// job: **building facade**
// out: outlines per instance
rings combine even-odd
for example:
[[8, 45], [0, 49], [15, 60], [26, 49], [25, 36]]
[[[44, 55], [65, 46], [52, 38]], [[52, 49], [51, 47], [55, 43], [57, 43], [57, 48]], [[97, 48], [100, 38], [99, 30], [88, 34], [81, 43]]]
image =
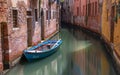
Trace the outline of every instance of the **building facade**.
[[20, 58], [24, 50], [33, 45], [35, 45], [41, 42], [41, 40], [44, 40], [50, 37], [55, 33], [59, 31], [58, 24], [59, 26], [59, 11], [58, 11], [60, 7], [59, 2], [60, 1], [54, 0], [0, 0], [0, 37], [1, 35], [0, 40], [0, 72], [1, 72], [6, 69], [10, 68], [16, 64]]
[[[93, 31], [97, 33], [101, 33], [101, 22], [102, 8], [102, 0], [71, 0], [73, 1], [69, 0], [65, 0], [63, 4], [64, 5], [63, 8], [64, 12], [63, 10], [64, 14], [62, 15], [64, 15], [62, 19], [64, 23], [65, 22], [71, 23], [73, 24], [84, 27]], [[68, 9], [69, 8], [72, 10], [74, 11], [69, 11]], [[71, 4], [67, 4], [70, 2], [72, 2]], [[69, 14], [70, 12], [70, 16]]]
[[102, 11], [103, 9], [102, 16], [102, 36], [105, 40], [111, 47], [113, 50], [112, 52], [111, 50], [111, 53], [114, 57], [116, 61], [117, 65], [118, 63], [120, 67], [120, 33], [119, 35], [120, 31], [119, 32], [120, 24], [120, 0], [106, 0], [108, 1], [104, 1], [103, 3], [103, 7]]

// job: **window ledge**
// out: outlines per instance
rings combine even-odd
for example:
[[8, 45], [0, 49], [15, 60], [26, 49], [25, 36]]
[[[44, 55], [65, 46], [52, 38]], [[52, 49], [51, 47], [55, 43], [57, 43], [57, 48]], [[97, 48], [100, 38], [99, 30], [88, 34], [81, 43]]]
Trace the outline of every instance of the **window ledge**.
[[19, 30], [21, 28], [16, 27], [18, 28], [13, 28], [13, 30]]

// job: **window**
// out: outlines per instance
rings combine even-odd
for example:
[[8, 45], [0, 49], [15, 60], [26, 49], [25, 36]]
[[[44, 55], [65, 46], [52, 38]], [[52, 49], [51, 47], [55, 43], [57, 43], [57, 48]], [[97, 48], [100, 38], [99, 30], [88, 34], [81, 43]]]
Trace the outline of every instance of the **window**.
[[85, 16], [85, 6], [83, 6], [83, 16]]
[[79, 7], [77, 7], [77, 17], [79, 14]]
[[88, 16], [91, 16], [91, 4], [88, 4]]
[[87, 17], [88, 15], [88, 4], [86, 4], [86, 10], [85, 8], [86, 12], [85, 11], [86, 15]]
[[95, 16], [96, 12], [95, 13], [96, 7], [95, 6], [95, 2], [92, 4], [94, 5], [94, 9], [93, 14], [94, 12], [93, 16]]
[[95, 11], [94, 4], [95, 3], [92, 3], [92, 15], [93, 17], [95, 12], [94, 9]]
[[84, 7], [84, 17], [86, 14], [86, 4]]
[[13, 16], [13, 27], [16, 28], [18, 27], [18, 11], [16, 10], [12, 10]]
[[37, 9], [35, 9], [35, 21], [38, 21], [37, 13]]
[[31, 11], [27, 11], [27, 16], [32, 16], [32, 15]]
[[83, 17], [84, 15], [84, 5], [83, 7]]
[[53, 19], [56, 19], [56, 13], [57, 12], [53, 11]]
[[51, 10], [49, 10], [49, 19], [51, 19]]
[[97, 15], [97, 2], [95, 2], [95, 15]]
[[46, 20], [48, 20], [48, 10], [46, 10]]

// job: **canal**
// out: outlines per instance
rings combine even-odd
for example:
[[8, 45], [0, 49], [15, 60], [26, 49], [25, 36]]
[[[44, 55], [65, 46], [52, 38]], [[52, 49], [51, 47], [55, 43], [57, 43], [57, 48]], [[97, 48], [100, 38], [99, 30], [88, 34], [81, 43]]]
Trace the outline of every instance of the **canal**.
[[110, 59], [105, 52], [106, 48], [101, 43], [99, 40], [100, 39], [95, 38], [92, 36], [84, 32], [79, 29], [71, 28], [62, 28], [60, 32], [54, 37], [51, 39], [56, 39], [60, 38], [64, 41], [63, 42], [58, 51], [54, 54], [44, 59], [32, 62], [29, 62], [21, 60], [21, 63], [19, 64], [15, 67], [10, 70], [6, 75], [117, 75], [112, 64], [109, 59]]

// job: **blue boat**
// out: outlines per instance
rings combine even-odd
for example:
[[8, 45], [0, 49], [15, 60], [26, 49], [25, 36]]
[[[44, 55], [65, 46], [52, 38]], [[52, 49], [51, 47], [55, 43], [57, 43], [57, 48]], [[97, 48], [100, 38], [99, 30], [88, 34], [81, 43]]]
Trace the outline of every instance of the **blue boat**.
[[37, 45], [30, 48], [26, 50], [24, 50], [24, 54], [26, 58], [28, 61], [32, 61], [36, 59], [39, 59], [44, 58], [52, 54], [57, 51], [57, 50], [62, 43], [62, 42], [61, 38], [60, 40], [48, 40]]

